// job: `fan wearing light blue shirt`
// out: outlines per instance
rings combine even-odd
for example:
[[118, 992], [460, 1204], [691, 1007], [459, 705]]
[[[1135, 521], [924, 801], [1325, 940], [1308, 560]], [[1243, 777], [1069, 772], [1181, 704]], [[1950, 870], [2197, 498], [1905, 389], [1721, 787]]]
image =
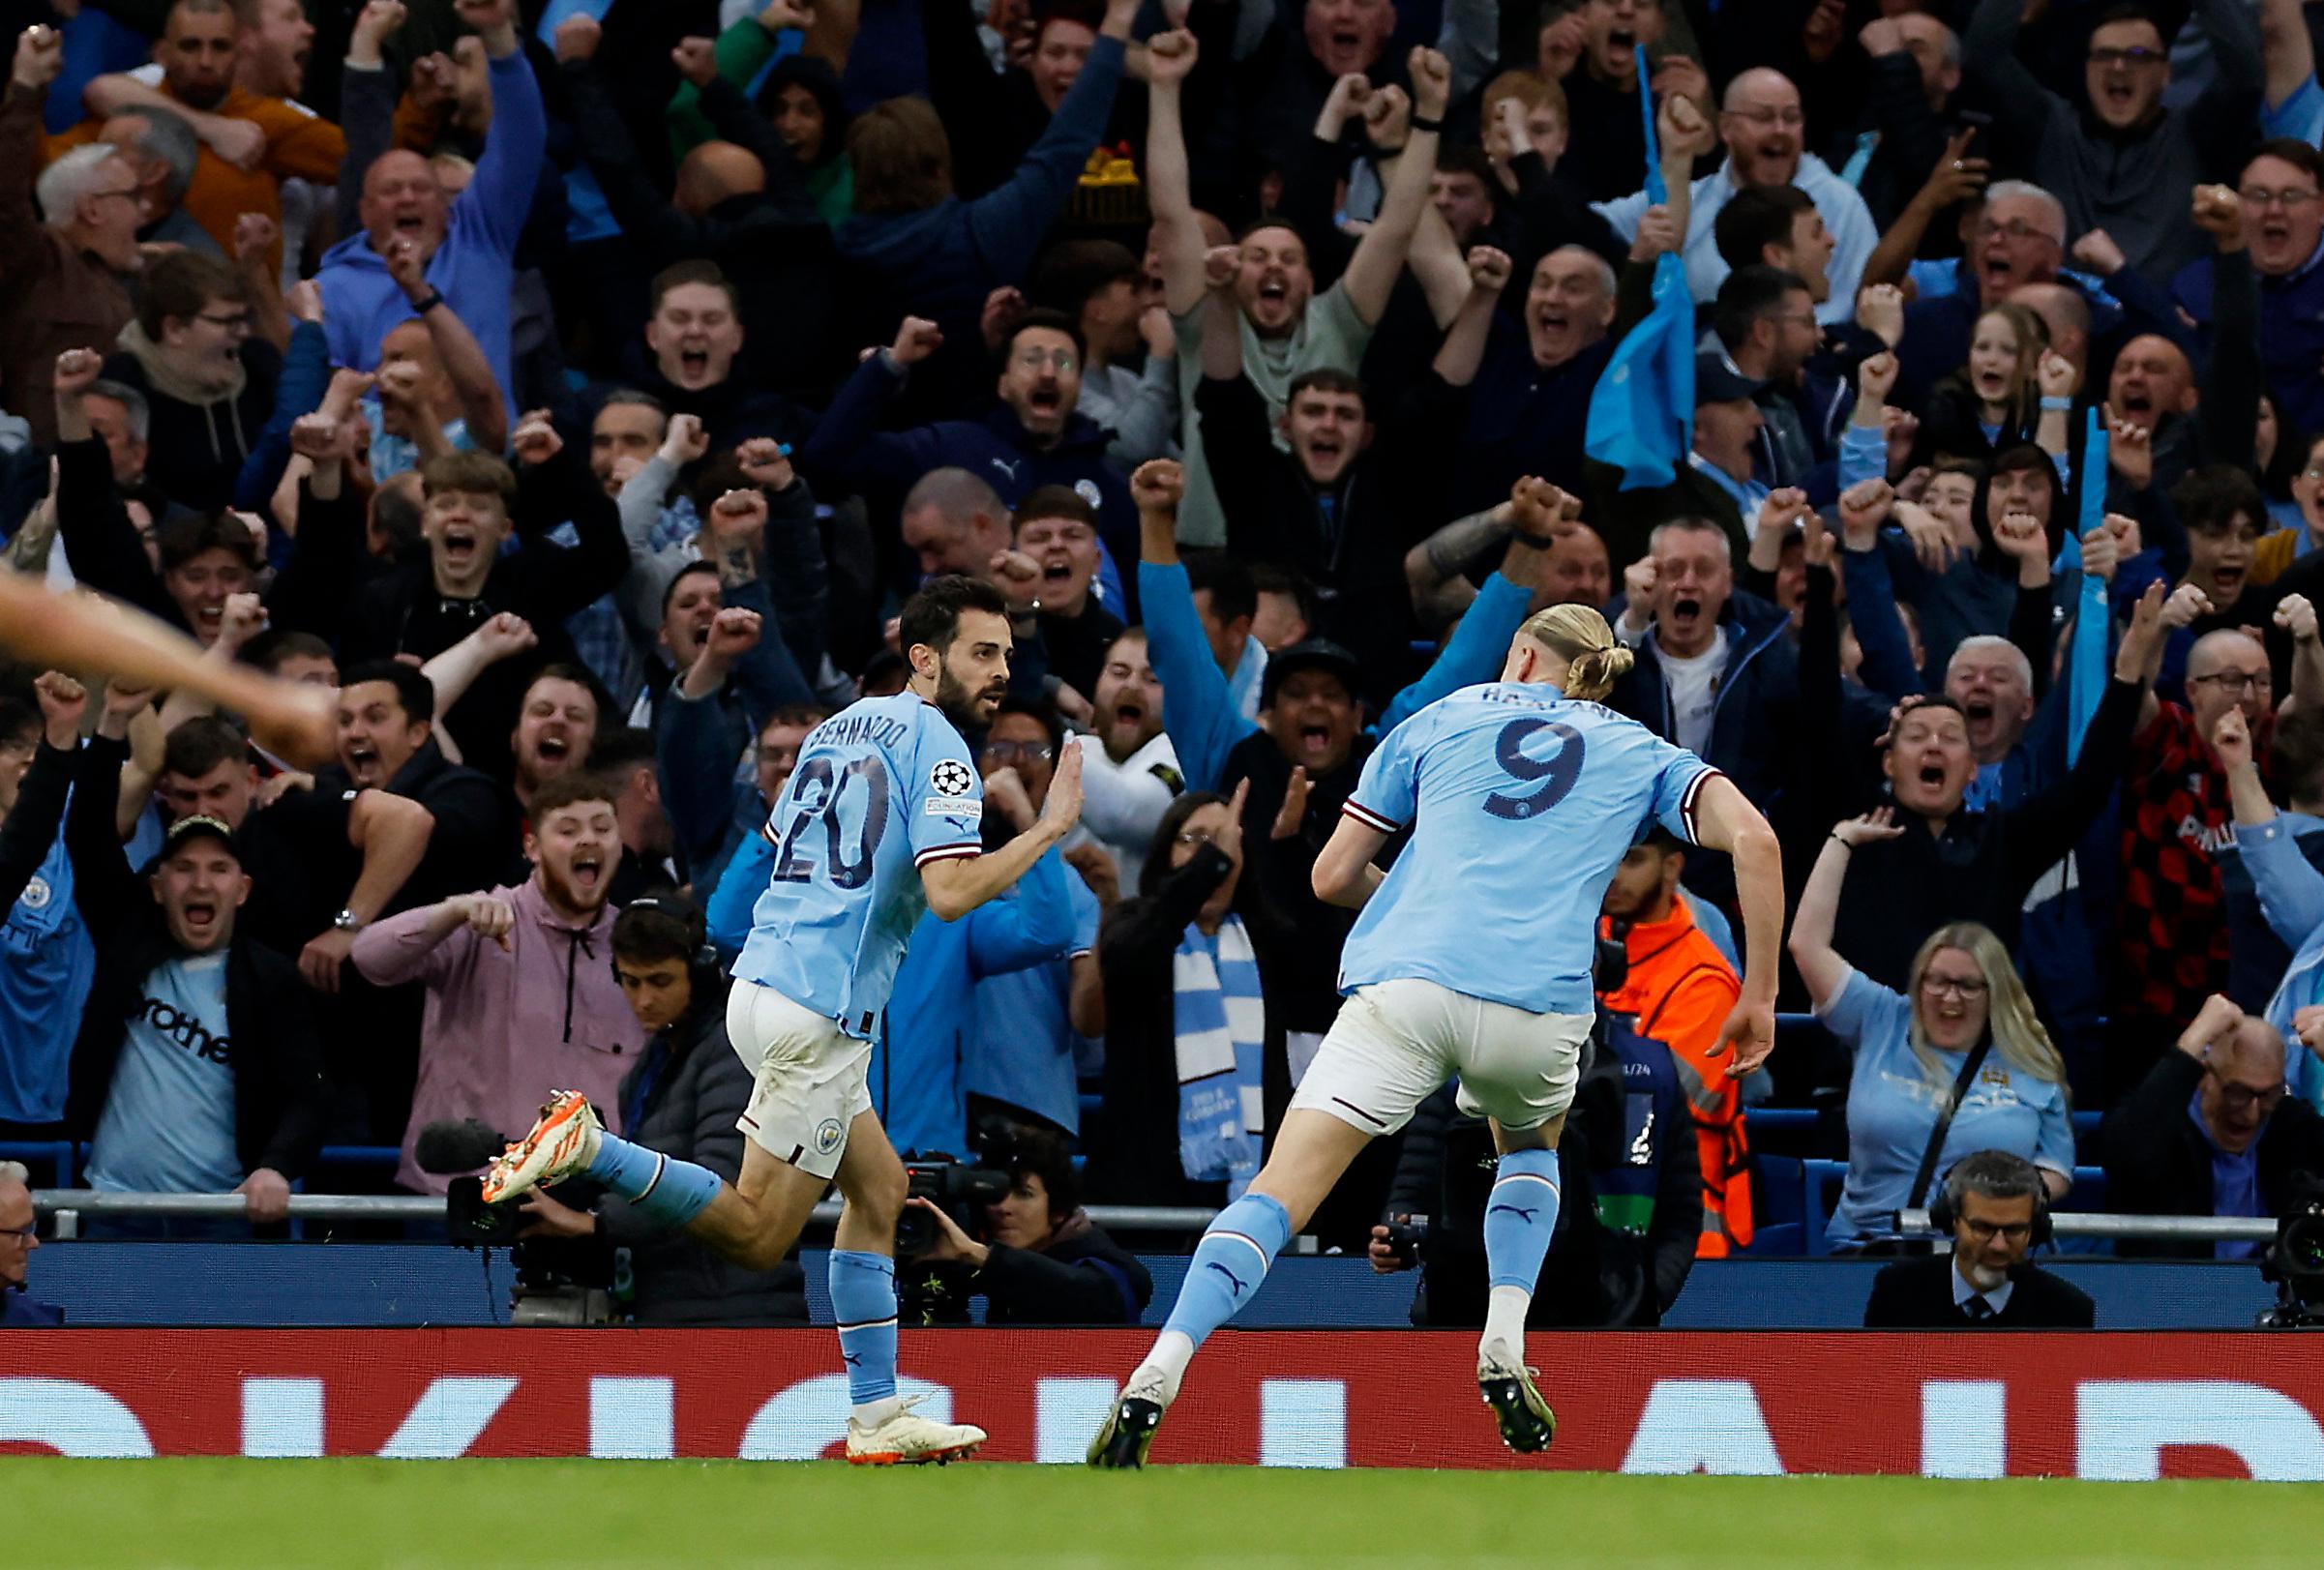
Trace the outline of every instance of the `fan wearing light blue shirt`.
[[[1463, 1110], [1490, 1117], [1501, 1160], [1483, 1222], [1491, 1292], [1476, 1364], [1479, 1389], [1510, 1449], [1535, 1452], [1551, 1441], [1555, 1419], [1525, 1366], [1524, 1318], [1555, 1224], [1560, 1193], [1556, 1148], [1592, 1022], [1595, 915], [1615, 870], [1648, 821], [1736, 858], [1748, 961], [1741, 999], [1720, 1036], [1736, 1076], [1755, 1068], [1772, 1046], [1776, 952], [1783, 917], [1780, 855], [1773, 832], [1734, 785], [1700, 759], [1598, 702], [1632, 661], [1597, 610], [1564, 604], [1530, 616], [1511, 643], [1499, 681], [1459, 690], [1398, 725], [1374, 753], [1312, 874], [1318, 898], [1362, 910], [1342, 953], [1343, 1008], [1296, 1090], [1265, 1168], [1203, 1237], [1166, 1327], [1117, 1401], [1089, 1454], [1092, 1466], [1138, 1466], [1200, 1341], [1247, 1302], [1279, 1251], [1372, 1139], [1402, 1129], [1423, 1098], [1457, 1078]], [[1407, 827], [1412, 840], [1387, 873], [1373, 861]]]
[[[1818, 1016], [1855, 1056], [1847, 1107], [1849, 1160], [1841, 1197], [1826, 1234], [1835, 1249], [1852, 1250], [1895, 1238], [1897, 1211], [1924, 1203], [1955, 1161], [1978, 1150], [2003, 1150], [2033, 1162], [2042, 1170], [2054, 1203], [2071, 1188], [2075, 1148], [2064, 1067], [1998, 935], [1980, 923], [1954, 922], [1936, 929], [1917, 951], [1903, 994], [1869, 980], [1832, 948], [1840, 890], [1857, 845], [1924, 830], [1901, 825], [1884, 810], [1838, 824], [1828, 837], [1795, 912], [1790, 948]], [[1926, 1155], [1957, 1089], [1958, 1098], [1932, 1163]]]
[[989, 726], [1006, 691], [1012, 643], [1006, 600], [987, 581], [951, 575], [933, 579], [904, 607], [898, 633], [911, 673], [904, 693], [860, 700], [812, 729], [762, 834], [775, 852], [728, 1000], [728, 1033], [758, 1078], [740, 1125], [748, 1138], [737, 1182], [606, 1133], [582, 1097], [560, 1094], [529, 1134], [493, 1165], [483, 1193], [495, 1205], [581, 1170], [656, 1222], [687, 1232], [725, 1258], [760, 1271], [780, 1263], [834, 1178], [846, 1200], [829, 1261], [830, 1290], [852, 1404], [847, 1441], [849, 1460], [872, 1465], [942, 1461], [969, 1453], [987, 1437], [980, 1428], [918, 1416], [896, 1391], [895, 1230], [907, 1195], [907, 1175], [873, 1110], [867, 1082], [872, 1035], [909, 939], [924, 911], [951, 923], [1005, 892], [1071, 830], [1080, 813], [1080, 751], [1061, 758], [1034, 825], [990, 854], [982, 850], [983, 790], [960, 728]]

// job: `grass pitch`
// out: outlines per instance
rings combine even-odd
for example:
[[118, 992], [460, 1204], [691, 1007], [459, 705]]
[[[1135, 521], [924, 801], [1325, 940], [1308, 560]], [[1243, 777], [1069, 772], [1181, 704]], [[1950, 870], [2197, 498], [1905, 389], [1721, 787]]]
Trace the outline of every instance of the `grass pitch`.
[[454, 1567], [458, 1570], [584, 1570], [655, 1566], [2314, 1566], [2324, 1559], [2324, 1488], [2226, 1482], [2103, 1484], [2053, 1481], [1946, 1483], [1905, 1478], [1664, 1478], [1569, 1474], [1165, 1467], [1131, 1475], [994, 1464], [879, 1471], [818, 1464], [166, 1460], [104, 1462], [13, 1458], [0, 1463], [9, 1499], [0, 1562], [45, 1570], [90, 1567]]

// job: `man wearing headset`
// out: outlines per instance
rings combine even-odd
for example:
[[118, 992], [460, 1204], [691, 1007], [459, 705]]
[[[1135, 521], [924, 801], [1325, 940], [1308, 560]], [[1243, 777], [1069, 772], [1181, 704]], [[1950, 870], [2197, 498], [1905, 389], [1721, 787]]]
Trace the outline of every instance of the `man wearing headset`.
[[2032, 1163], [2004, 1151], [1986, 1150], [1968, 1155], [1952, 1168], [1930, 1211], [1931, 1223], [1952, 1234], [1952, 1254], [1905, 1259], [1886, 1266], [1876, 1276], [1863, 1321], [1868, 1329], [1940, 1329], [2094, 1328], [2095, 1303], [2086, 1293], [2060, 1278], [2025, 1262], [2030, 1248], [2049, 1240], [2050, 1227], [2041, 1173]]
[[[619, 1087], [621, 1125], [632, 1137], [673, 1159], [695, 1162], [732, 1183], [740, 1170], [743, 1143], [737, 1120], [752, 1094], [753, 1075], [730, 1043], [725, 1022], [728, 988], [698, 907], [676, 896], [652, 896], [631, 901], [612, 925], [611, 965], [624, 997], [648, 1040]], [[633, 1204], [609, 1194], [576, 1209], [589, 1184], [573, 1183], [552, 1195], [535, 1190], [521, 1207], [529, 1218], [521, 1235], [588, 1238], [630, 1250], [633, 1287], [628, 1311], [637, 1324], [751, 1326], [808, 1323], [803, 1273], [794, 1257], [765, 1273], [726, 1261], [697, 1241], [643, 1218]]]

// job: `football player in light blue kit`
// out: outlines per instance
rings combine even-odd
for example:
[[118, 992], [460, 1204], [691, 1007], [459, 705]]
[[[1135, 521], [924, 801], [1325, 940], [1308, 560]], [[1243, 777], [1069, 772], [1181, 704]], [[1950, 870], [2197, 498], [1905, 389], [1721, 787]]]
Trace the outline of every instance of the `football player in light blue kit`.
[[866, 1082], [871, 1038], [912, 929], [925, 909], [950, 922], [1005, 891], [1075, 825], [1081, 803], [1079, 751], [1061, 756], [1037, 822], [993, 854], [981, 853], [982, 785], [959, 727], [984, 728], [1005, 695], [1011, 643], [1006, 602], [989, 583], [958, 576], [933, 579], [904, 607], [899, 633], [912, 674], [903, 694], [860, 700], [815, 727], [762, 833], [776, 850], [767, 889], [758, 902], [728, 1003], [728, 1035], [758, 1080], [739, 1125], [748, 1139], [737, 1183], [609, 1134], [581, 1095], [560, 1092], [529, 1134], [493, 1164], [484, 1195], [492, 1203], [582, 1172], [651, 1216], [751, 1269], [771, 1269], [785, 1258], [834, 1177], [846, 1200], [830, 1260], [830, 1289], [853, 1406], [847, 1439], [849, 1462], [877, 1465], [944, 1461], [972, 1452], [987, 1437], [980, 1428], [929, 1420], [896, 1395], [895, 1228], [907, 1196], [907, 1174], [872, 1110]]
[[[1555, 1420], [1523, 1361], [1524, 1318], [1550, 1240], [1560, 1200], [1556, 1149], [1594, 1014], [1592, 972], [1597, 910], [1615, 869], [1649, 820], [1735, 859], [1748, 946], [1742, 998], [1724, 1027], [1733, 1076], [1752, 1071], [1771, 1050], [1782, 911], [1780, 851], [1768, 824], [1724, 775], [1597, 702], [1631, 661], [1595, 609], [1561, 605], [1531, 616], [1514, 639], [1500, 681], [1452, 693], [1396, 726], [1372, 755], [1312, 876], [1319, 898], [1363, 910], [1343, 948], [1344, 1005], [1296, 1091], [1266, 1164], [1245, 1194], [1218, 1214], [1197, 1249], [1173, 1313], [1089, 1450], [1094, 1466], [1138, 1466], [1198, 1345], [1254, 1295], [1272, 1260], [1370, 1140], [1402, 1129], [1423, 1098], [1457, 1077], [1463, 1110], [1489, 1116], [1501, 1157], [1483, 1224], [1492, 1291], [1476, 1367], [1480, 1390], [1513, 1450], [1543, 1449]], [[1413, 839], [1385, 874], [1372, 860], [1408, 824]]]

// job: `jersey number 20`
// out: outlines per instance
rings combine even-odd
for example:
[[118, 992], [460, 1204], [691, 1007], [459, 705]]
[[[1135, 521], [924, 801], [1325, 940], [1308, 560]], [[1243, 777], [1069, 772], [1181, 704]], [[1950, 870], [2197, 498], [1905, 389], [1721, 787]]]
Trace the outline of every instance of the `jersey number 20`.
[[[810, 826], [819, 819], [824, 827], [829, 874], [834, 885], [849, 891], [861, 887], [871, 876], [878, 848], [884, 834], [889, 808], [887, 773], [878, 755], [872, 753], [836, 767], [828, 757], [816, 756], [799, 765], [795, 793], [797, 810], [782, 840], [772, 877], [775, 881], [808, 882], [818, 870], [816, 860], [801, 853], [801, 842]], [[861, 779], [867, 789], [856, 855], [847, 856], [839, 810], [850, 782]]]
[[[1496, 742], [1496, 757], [1502, 768], [1516, 780], [1534, 785], [1529, 791], [1488, 794], [1483, 804], [1485, 812], [1507, 820], [1526, 820], [1555, 807], [1570, 792], [1582, 768], [1586, 750], [1583, 736], [1571, 726], [1545, 719], [1516, 720], [1501, 729]], [[1545, 758], [1531, 757], [1524, 750], [1526, 740], [1546, 730], [1560, 741], [1559, 750]]]

